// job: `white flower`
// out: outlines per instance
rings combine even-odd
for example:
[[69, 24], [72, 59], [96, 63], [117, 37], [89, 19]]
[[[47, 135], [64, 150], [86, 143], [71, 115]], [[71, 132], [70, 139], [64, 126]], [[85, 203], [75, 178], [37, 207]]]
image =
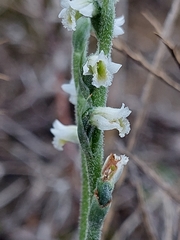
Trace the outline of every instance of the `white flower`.
[[127, 106], [126, 108], [124, 104], [122, 104], [122, 106], [120, 109], [108, 107], [98, 107], [94, 108], [91, 118], [91, 120], [92, 124], [96, 126], [98, 129], [103, 130], [109, 130], [116, 129], [119, 131], [119, 135], [121, 138], [125, 136], [125, 134], [128, 134], [130, 130], [130, 124], [127, 118], [130, 114], [131, 112]]
[[80, 13], [84, 16], [88, 17], [92, 17], [94, 14], [96, 10], [96, 7], [93, 2], [95, 1], [91, 0], [71, 0], [73, 1], [69, 1], [71, 2], [69, 3], [72, 9], [79, 11], [79, 13]]
[[68, 0], [62, 0], [61, 4], [63, 8], [61, 12], [59, 13], [58, 17], [61, 18], [62, 18], [62, 22], [65, 28], [67, 28], [67, 30], [71, 31], [71, 30], [75, 31], [76, 29], [76, 22], [77, 18], [76, 20], [77, 11], [71, 8], [70, 3], [70, 1]]
[[104, 181], [108, 181], [114, 185], [119, 179], [123, 171], [124, 167], [127, 163], [129, 160], [127, 156], [123, 155], [118, 156], [115, 154], [110, 154], [106, 159], [103, 166], [101, 174], [102, 178]]
[[69, 84], [63, 84], [61, 87], [63, 90], [65, 92], [69, 94], [70, 94], [69, 100], [72, 104], [76, 105], [77, 101], [77, 93], [76, 91], [74, 79], [71, 79]]
[[92, 84], [93, 85], [98, 88], [102, 86], [107, 87], [111, 85], [112, 84], [113, 74], [117, 72], [120, 68], [123, 65], [115, 63], [114, 63], [105, 55], [103, 51], [101, 51], [100, 54], [94, 54], [89, 56], [87, 61], [85, 65], [83, 67], [83, 74], [86, 75], [93, 75]]
[[116, 19], [115, 18], [114, 24], [113, 37], [118, 37], [118, 35], [120, 35], [124, 34], [124, 31], [121, 27], [125, 22], [124, 16], [122, 16], [120, 17]]
[[60, 121], [56, 120], [55, 120], [53, 124], [53, 128], [50, 129], [51, 133], [54, 135], [53, 142], [52, 142], [55, 148], [59, 150], [63, 150], [63, 146], [68, 142], [78, 143], [77, 126], [73, 125], [69, 125], [67, 126], [62, 124]]
[[76, 29], [76, 22], [78, 19], [78, 18], [82, 16], [82, 15], [86, 17], [91, 17], [95, 15], [97, 11], [97, 8], [93, 0], [62, 0], [61, 5], [63, 8], [61, 12], [59, 13], [58, 17], [61, 18], [62, 18], [62, 22], [65, 28], [67, 28], [70, 32], [71, 30], [75, 31]]

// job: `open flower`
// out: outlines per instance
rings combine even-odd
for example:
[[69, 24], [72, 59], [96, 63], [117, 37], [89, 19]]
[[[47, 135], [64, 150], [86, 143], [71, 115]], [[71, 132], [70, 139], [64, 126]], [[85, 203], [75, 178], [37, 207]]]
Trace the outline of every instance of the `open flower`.
[[94, 1], [92, 0], [63, 0], [61, 1], [61, 5], [63, 8], [62, 10], [57, 17], [62, 18], [62, 22], [65, 28], [66, 28], [70, 31], [75, 31], [76, 29], [76, 23], [77, 21], [82, 15], [86, 17], [91, 17], [95, 15], [97, 11], [97, 7]]
[[108, 181], [113, 185], [118, 181], [123, 171], [124, 167], [127, 163], [129, 160], [127, 156], [123, 155], [118, 156], [115, 154], [110, 154], [106, 159], [103, 166], [101, 174], [102, 178], [104, 181]]
[[101, 130], [109, 130], [116, 129], [119, 131], [119, 135], [121, 138], [128, 134], [130, 130], [130, 124], [127, 118], [130, 114], [131, 112], [128, 107], [125, 107], [125, 104], [122, 104], [122, 106], [120, 109], [108, 107], [97, 107], [93, 110], [91, 118], [91, 123]]
[[72, 104], [76, 105], [77, 101], [77, 93], [76, 91], [74, 79], [71, 79], [69, 84], [63, 84], [61, 87], [63, 90], [65, 92], [69, 94], [70, 94], [69, 100]]
[[94, 54], [89, 56], [87, 61], [85, 65], [83, 67], [83, 74], [86, 75], [93, 75], [92, 84], [93, 85], [98, 88], [102, 86], [107, 87], [111, 85], [112, 84], [113, 74], [117, 72], [120, 68], [123, 65], [115, 63], [114, 63], [105, 55], [103, 51], [101, 51], [100, 54]]
[[118, 37], [118, 35], [120, 35], [124, 34], [124, 31], [121, 26], [125, 23], [125, 21], [124, 16], [122, 16], [120, 17], [116, 19], [115, 18], [114, 24], [113, 37]]
[[62, 18], [62, 23], [67, 30], [71, 31], [71, 30], [75, 31], [76, 29], [76, 22], [78, 17], [77, 16], [77, 11], [72, 8], [71, 9], [70, 2], [69, 0], [62, 0], [61, 3], [61, 4], [63, 8], [61, 12], [59, 13], [58, 17], [61, 18]]
[[67, 126], [62, 124], [60, 121], [56, 120], [55, 120], [53, 124], [53, 128], [50, 129], [51, 133], [54, 135], [53, 142], [52, 142], [55, 148], [59, 150], [63, 150], [63, 146], [68, 142], [78, 143], [77, 126], [73, 125], [69, 125]]
[[72, 9], [79, 11], [79, 13], [80, 13], [84, 16], [88, 17], [92, 17], [95, 14], [96, 10], [96, 6], [94, 5], [94, 1], [92, 0], [71, 0], [73, 1], [69, 1], [71, 2], [69, 3]]

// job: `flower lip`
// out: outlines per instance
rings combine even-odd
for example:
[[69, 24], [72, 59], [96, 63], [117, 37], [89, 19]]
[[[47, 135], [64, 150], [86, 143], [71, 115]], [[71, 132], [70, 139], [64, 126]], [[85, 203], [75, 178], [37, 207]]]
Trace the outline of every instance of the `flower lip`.
[[117, 72], [120, 68], [123, 65], [115, 63], [114, 63], [105, 55], [103, 51], [102, 51], [98, 54], [94, 54], [90, 55], [87, 61], [83, 67], [83, 74], [86, 75], [91, 75], [93, 76], [92, 81], [92, 85], [93, 85], [98, 88], [102, 86], [107, 87], [111, 85], [112, 84], [113, 74]]
[[77, 18], [76, 20], [77, 11], [71, 8], [70, 3], [71, 2], [67, 0], [63, 0], [61, 3], [61, 4], [63, 8], [61, 12], [59, 13], [58, 17], [61, 18], [62, 18], [62, 23], [65, 28], [67, 28], [68, 31], [73, 31], [71, 30], [75, 31], [76, 29], [76, 24]]

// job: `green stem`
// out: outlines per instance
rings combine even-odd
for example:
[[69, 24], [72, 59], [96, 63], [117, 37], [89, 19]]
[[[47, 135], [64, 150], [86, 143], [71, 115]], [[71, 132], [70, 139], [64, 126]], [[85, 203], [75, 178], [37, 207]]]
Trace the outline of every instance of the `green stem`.
[[85, 240], [87, 235], [88, 223], [88, 218], [90, 202], [90, 196], [89, 181], [86, 158], [83, 152], [81, 154], [81, 170], [82, 168], [81, 175], [82, 173], [81, 178], [81, 199], [80, 212], [79, 229], [79, 240]]
[[103, 3], [101, 13], [101, 17], [99, 33], [99, 51], [103, 50], [105, 54], [106, 55], [110, 55], [111, 51], [112, 43], [112, 38], [114, 26], [115, 10], [114, 1], [110, 0], [103, 0]]
[[114, 26], [115, 10], [114, 1], [112, 0], [103, 0], [102, 3], [102, 7], [99, 15], [92, 19], [92, 24], [95, 30], [97, 36], [98, 42], [99, 52], [104, 51], [104, 54], [110, 56], [112, 44], [112, 39]]
[[105, 217], [109, 209], [111, 203], [113, 187], [109, 182], [105, 181], [103, 181], [100, 177], [97, 181], [96, 189], [93, 196], [89, 213], [88, 223], [88, 227], [87, 240], [100, 240], [101, 235], [101, 231]]

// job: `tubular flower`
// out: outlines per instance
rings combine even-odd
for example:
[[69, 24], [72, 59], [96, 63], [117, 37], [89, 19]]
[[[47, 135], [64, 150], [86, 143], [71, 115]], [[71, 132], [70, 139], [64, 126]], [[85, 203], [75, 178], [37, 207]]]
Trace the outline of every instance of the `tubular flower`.
[[124, 167], [127, 163], [129, 160], [127, 156], [123, 155], [118, 156], [115, 154], [110, 154], [106, 159], [103, 166], [101, 174], [102, 178], [104, 181], [108, 181], [113, 185], [118, 181], [123, 171]]
[[69, 1], [71, 2], [69, 3], [72, 9], [79, 11], [79, 13], [86, 17], [91, 17], [95, 14], [96, 10], [96, 6], [94, 5], [94, 1], [92, 0], [71, 0], [73, 1]]
[[86, 75], [93, 75], [92, 84], [93, 85], [98, 88], [102, 86], [107, 87], [111, 85], [112, 84], [113, 74], [117, 72], [120, 68], [123, 65], [115, 63], [114, 63], [105, 55], [103, 51], [101, 51], [100, 54], [94, 54], [89, 56], [87, 61], [85, 65], [83, 67], [83, 74]]
[[124, 31], [121, 26], [125, 23], [125, 21], [124, 16], [122, 16], [120, 17], [116, 19], [115, 18], [114, 25], [113, 37], [118, 37], [118, 35], [120, 35], [124, 34]]
[[61, 18], [62, 18], [62, 22], [65, 28], [70, 31], [72, 30], [75, 31], [76, 29], [76, 22], [82, 15], [86, 17], [91, 17], [95, 15], [97, 11], [97, 6], [96, 6], [94, 1], [92, 0], [62, 0], [61, 4], [63, 8], [61, 12], [59, 13], [58, 17]]
[[53, 128], [50, 129], [51, 133], [55, 136], [54, 137], [52, 142], [55, 148], [61, 151], [62, 149], [63, 151], [63, 146], [68, 142], [78, 143], [77, 128], [77, 126], [73, 125], [69, 125], [67, 126], [62, 124], [60, 121], [56, 120], [55, 120], [53, 124]]
[[127, 118], [130, 114], [131, 112], [127, 106], [126, 108], [124, 103], [123, 103], [121, 108], [120, 109], [108, 107], [97, 107], [93, 110], [91, 118], [91, 123], [101, 130], [109, 130], [116, 129], [119, 131], [119, 135], [121, 138], [128, 134], [130, 130], [130, 124]]
[[69, 94], [70, 94], [69, 100], [72, 104], [76, 105], [77, 101], [77, 93], [76, 91], [74, 79], [71, 79], [69, 84], [63, 84], [61, 87], [63, 90], [65, 92]]
[[78, 15], [76, 10], [72, 9], [70, 5], [70, 1], [68, 0], [62, 0], [61, 4], [63, 8], [61, 12], [59, 13], [58, 17], [61, 18], [62, 18], [62, 23], [64, 26], [69, 31], [73, 30], [74, 32], [76, 29], [76, 22], [78, 18], [77, 15]]

